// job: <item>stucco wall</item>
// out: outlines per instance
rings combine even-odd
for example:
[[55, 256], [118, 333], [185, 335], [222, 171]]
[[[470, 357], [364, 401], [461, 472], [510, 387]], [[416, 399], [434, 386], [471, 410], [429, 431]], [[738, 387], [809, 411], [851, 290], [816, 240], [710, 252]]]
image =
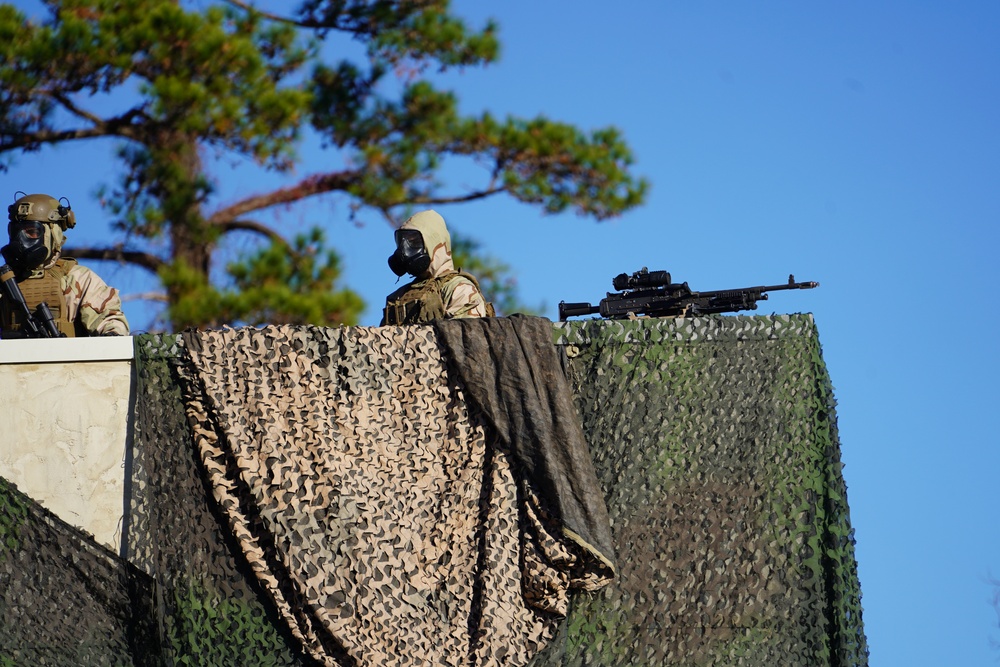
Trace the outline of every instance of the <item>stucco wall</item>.
[[0, 471], [0, 475], [67, 522], [91, 533], [98, 541], [118, 552], [120, 546], [120, 526], [123, 513], [126, 439], [129, 432], [130, 394], [133, 385], [132, 338], [108, 338], [97, 339], [15, 340], [0, 341]]

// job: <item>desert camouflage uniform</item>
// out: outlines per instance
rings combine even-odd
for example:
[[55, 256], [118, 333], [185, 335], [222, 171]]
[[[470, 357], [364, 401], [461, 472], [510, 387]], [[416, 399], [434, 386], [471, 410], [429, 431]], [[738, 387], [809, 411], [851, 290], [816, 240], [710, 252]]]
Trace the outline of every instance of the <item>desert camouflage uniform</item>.
[[[54, 314], [56, 323], [60, 330], [68, 336], [129, 335], [130, 329], [124, 314], [118, 290], [109, 286], [93, 271], [80, 265], [72, 259], [58, 257], [18, 283], [29, 309], [33, 311], [40, 302], [46, 302]], [[0, 298], [0, 329], [16, 331], [20, 328], [20, 313], [14, 311]]]
[[452, 258], [450, 236], [443, 218], [434, 210], [419, 212], [407, 220], [399, 229], [414, 229], [420, 232], [431, 261], [427, 274], [405, 285], [388, 296], [381, 324], [412, 324], [428, 322], [434, 319], [493, 316], [495, 312], [491, 303], [486, 301], [475, 278], [469, 274], [455, 270]]

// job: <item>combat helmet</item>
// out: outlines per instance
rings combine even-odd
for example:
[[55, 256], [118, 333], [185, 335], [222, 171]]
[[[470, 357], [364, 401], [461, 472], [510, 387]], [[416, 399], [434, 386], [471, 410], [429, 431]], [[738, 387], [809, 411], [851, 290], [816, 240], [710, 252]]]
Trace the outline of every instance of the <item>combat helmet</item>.
[[4, 258], [15, 268], [22, 271], [31, 270], [58, 256], [64, 241], [64, 232], [76, 225], [75, 215], [66, 199], [58, 200], [46, 194], [34, 194], [16, 193], [21, 195], [8, 209], [8, 235], [11, 243], [2, 249]]

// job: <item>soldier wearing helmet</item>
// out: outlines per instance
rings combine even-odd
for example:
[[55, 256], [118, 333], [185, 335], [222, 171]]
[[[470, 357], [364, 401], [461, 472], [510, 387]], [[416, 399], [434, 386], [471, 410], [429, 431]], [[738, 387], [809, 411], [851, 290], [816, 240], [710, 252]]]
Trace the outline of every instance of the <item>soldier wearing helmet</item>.
[[[93, 271], [62, 255], [65, 232], [77, 223], [67, 200], [58, 200], [46, 194], [22, 195], [8, 209], [8, 228], [9, 244], [0, 249], [5, 261], [14, 272], [19, 287], [30, 310], [43, 302], [47, 304], [55, 317], [55, 322], [60, 331], [68, 336], [129, 335], [129, 326], [121, 308], [121, 301], [117, 290], [109, 286]], [[0, 337], [9, 338], [17, 337], [22, 326], [21, 313], [0, 297]]]
[[450, 235], [443, 218], [432, 209], [414, 214], [395, 232], [396, 250], [389, 258], [389, 267], [398, 276], [411, 274], [415, 279], [387, 297], [381, 325], [395, 325], [425, 323], [435, 319], [491, 316], [495, 315], [493, 305], [486, 301], [475, 278], [470, 274], [456, 270], [452, 259]]

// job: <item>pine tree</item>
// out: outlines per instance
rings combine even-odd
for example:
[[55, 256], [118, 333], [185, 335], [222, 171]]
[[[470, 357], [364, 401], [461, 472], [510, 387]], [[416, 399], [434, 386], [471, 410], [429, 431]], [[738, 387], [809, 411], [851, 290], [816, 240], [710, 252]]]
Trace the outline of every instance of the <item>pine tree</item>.
[[[318, 229], [291, 239], [260, 219], [265, 212], [331, 193], [349, 197], [353, 214], [373, 210], [394, 224], [411, 208], [475, 200], [504, 194], [553, 212], [573, 210], [601, 221], [642, 203], [647, 182], [630, 174], [631, 153], [613, 127], [585, 133], [572, 126], [541, 117], [528, 119], [459, 115], [455, 93], [434, 88], [425, 72], [484, 65], [498, 58], [499, 42], [494, 22], [474, 31], [450, 11], [448, 0], [307, 0], [288, 16], [262, 11], [243, 0], [213, 3], [170, 0], [48, 0], [44, 18], [30, 18], [12, 4], [0, 4], [0, 169], [47, 145], [99, 138], [115, 141], [122, 172], [99, 193], [124, 241], [109, 247], [76, 248], [75, 257], [121, 260], [155, 273], [165, 289], [168, 319], [174, 328], [243, 322], [355, 324], [364, 304], [355, 292], [339, 285], [339, 258]], [[266, 193], [244, 193], [238, 201], [220, 204], [205, 163], [229, 157], [283, 175], [282, 185]], [[481, 182], [470, 191], [455, 192], [437, 179], [443, 159], [454, 156], [472, 158], [483, 168]], [[293, 176], [299, 144], [306, 135], [321, 137], [335, 169], [305, 177]], [[260, 237], [256, 249], [213, 271], [223, 239], [237, 232]], [[363, 57], [330, 62], [338, 38], [364, 45]]]

